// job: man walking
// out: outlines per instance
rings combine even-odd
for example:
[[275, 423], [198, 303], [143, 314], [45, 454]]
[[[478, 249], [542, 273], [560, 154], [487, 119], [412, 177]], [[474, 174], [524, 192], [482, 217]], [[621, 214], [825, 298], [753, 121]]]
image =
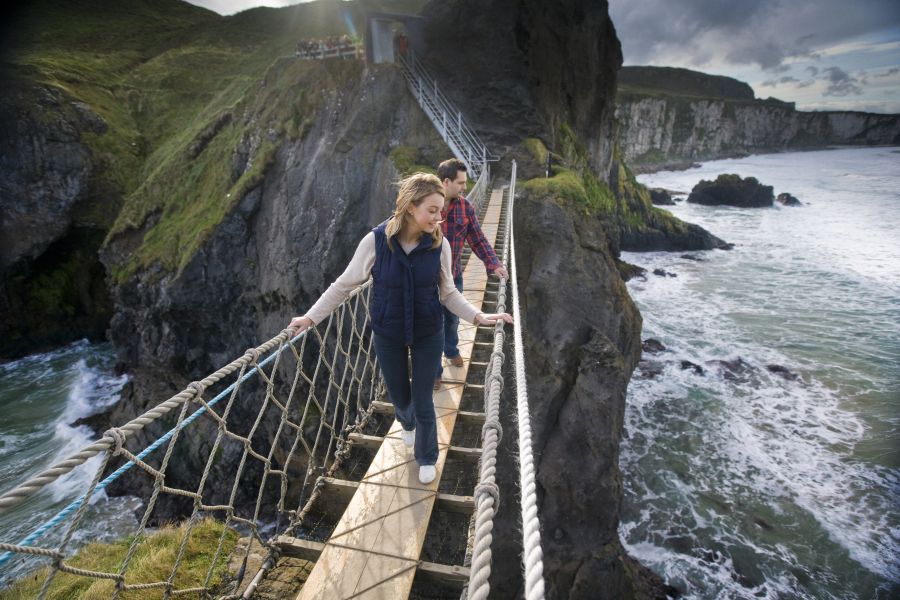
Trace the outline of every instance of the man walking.
[[[452, 273], [456, 287], [462, 293], [463, 287], [461, 259], [464, 243], [468, 242], [471, 249], [484, 263], [488, 274], [494, 273], [503, 278], [508, 278], [507, 270], [497, 257], [491, 245], [484, 236], [473, 207], [462, 195], [466, 188], [467, 180], [467, 166], [460, 160], [455, 158], [441, 162], [438, 167], [437, 174], [444, 187], [445, 202], [442, 214], [442, 226], [443, 232], [451, 247], [452, 253]], [[464, 365], [458, 347], [458, 316], [444, 309], [444, 354], [450, 361], [453, 366], [460, 367]], [[433, 388], [439, 390], [443, 369], [439, 363]]]

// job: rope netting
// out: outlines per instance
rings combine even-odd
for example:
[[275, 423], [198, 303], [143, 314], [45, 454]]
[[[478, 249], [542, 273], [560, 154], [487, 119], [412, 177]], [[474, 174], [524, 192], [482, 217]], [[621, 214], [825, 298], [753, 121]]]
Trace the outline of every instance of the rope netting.
[[[390, 418], [375, 410], [387, 397], [373, 351], [367, 313], [371, 284], [365, 284], [336, 309], [327, 320], [297, 337], [288, 329], [124, 425], [110, 429], [98, 440], [0, 496], [0, 514], [24, 514], [33, 499], [53, 493], [53, 482], [76, 471], [90, 471], [79, 497], [21, 539], [3, 539], [0, 532], [0, 569], [9, 563], [40, 563], [47, 569], [38, 572], [43, 579], [37, 598], [46, 597], [59, 573], [107, 582], [110, 598], [129, 597], [131, 592], [158, 590], [163, 598], [186, 595], [237, 599], [241, 593], [249, 594], [278, 561], [280, 535], [326, 542], [336, 521], [340, 503], [325, 501], [327, 483], [333, 479], [361, 480], [375, 452], [349, 443], [351, 433], [382, 434], [390, 425]], [[476, 360], [484, 368], [483, 386], [471, 385], [480, 398], [474, 403], [485, 413], [480, 432], [468, 434], [465, 445], [483, 448], [476, 482], [471, 464], [462, 464], [455, 476], [449, 461], [442, 474], [441, 493], [473, 496], [475, 513], [461, 521], [458, 514], [440, 517], [431, 525], [438, 544], [425, 550], [429, 560], [470, 566], [470, 577], [462, 598], [487, 598], [489, 589], [493, 519], [500, 505], [499, 489], [496, 483], [497, 450], [503, 433], [499, 420], [506, 340], [503, 322], [479, 335], [493, 337], [489, 357]], [[127, 547], [114, 568], [87, 567], [76, 552], [96, 531], [88, 526], [99, 518], [91, 512], [98, 499], [108, 490], [114, 495], [138, 495], [141, 505], [130, 531], [116, 531]], [[522, 475], [523, 526], [525, 531], [526, 598], [542, 597], [541, 555], [532, 472]], [[161, 525], [180, 521], [179, 538], [165, 576], [144, 568], [143, 557]], [[205, 520], [219, 523], [214, 549], [203, 555], [199, 577], [196, 557], [190, 554]], [[514, 176], [507, 194], [502, 263], [509, 264]], [[505, 312], [507, 302], [507, 281], [503, 278], [486, 303], [497, 305], [489, 310]], [[518, 432], [529, 444], [519, 449], [522, 467], [531, 472], [530, 432]], [[474, 192], [486, 197], [488, 175], [486, 164]], [[519, 399], [519, 422], [527, 424], [527, 400]], [[250, 540], [232, 550], [228, 541], [239, 535]], [[252, 548], [263, 548], [264, 557], [251, 560]], [[469, 379], [480, 377], [473, 357]], [[463, 551], [451, 540], [465, 536]], [[40, 564], [26, 564], [21, 573]], [[513, 292], [515, 296], [515, 265], [513, 264]], [[524, 384], [524, 371], [516, 377]]]
[[[277, 556], [273, 533], [291, 535], [305, 527], [304, 519], [322, 491], [324, 478], [333, 475], [351, 452], [348, 434], [362, 431], [372, 418], [372, 401], [385, 397], [367, 328], [370, 283], [351, 295], [325, 322], [297, 337], [289, 329], [202, 380], [188, 385], [184, 390], [125, 425], [109, 430], [98, 440], [0, 497], [0, 514], [40, 494], [47, 494], [49, 484], [98, 455], [101, 459], [88, 486], [77, 499], [22, 540], [2, 540], [0, 567], [14, 558], [50, 560], [38, 598], [44, 598], [58, 572], [114, 582], [111, 598], [135, 590], [159, 589], [164, 597], [203, 593], [231, 599], [228, 589], [210, 587], [224, 560], [226, 532], [236, 530], [257, 540], [272, 558]], [[120, 478], [128, 489], [147, 492], [135, 531], [122, 533], [130, 543], [116, 570], [91, 570], [72, 563], [74, 543], [90, 514], [93, 499]], [[150, 579], [135, 559], [157, 526], [174, 518], [185, 521], [168, 578]], [[210, 516], [224, 525], [202, 580], [178, 587], [179, 576], [195, 525]], [[160, 434], [155, 441], [139, 449], [142, 440]], [[228, 586], [234, 592], [242, 582], [230, 581]], [[246, 567], [250, 543], [242, 562]]]

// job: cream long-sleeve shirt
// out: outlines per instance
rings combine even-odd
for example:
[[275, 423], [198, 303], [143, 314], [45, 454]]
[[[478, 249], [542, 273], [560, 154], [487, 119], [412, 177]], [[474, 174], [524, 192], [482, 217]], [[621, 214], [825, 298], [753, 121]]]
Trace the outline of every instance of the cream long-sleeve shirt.
[[[362, 240], [345, 270], [328, 288], [305, 315], [317, 324], [333, 312], [349, 295], [352, 291], [364, 283], [370, 276], [375, 259], [375, 235], [370, 231]], [[451, 272], [452, 253], [448, 241], [444, 237], [441, 250], [441, 267], [439, 281], [439, 300], [447, 309], [467, 322], [473, 323], [479, 311], [456, 289]], [[402, 250], [408, 253], [418, 246], [418, 241], [410, 244], [400, 243]]]

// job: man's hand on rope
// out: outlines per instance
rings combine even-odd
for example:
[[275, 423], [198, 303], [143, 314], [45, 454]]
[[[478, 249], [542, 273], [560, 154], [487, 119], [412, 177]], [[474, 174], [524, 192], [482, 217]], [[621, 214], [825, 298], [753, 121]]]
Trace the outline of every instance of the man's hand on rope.
[[506, 267], [501, 263], [493, 272], [492, 274], [496, 275], [501, 278], [508, 279], [509, 275]]
[[305, 316], [301, 316], [299, 317], [294, 317], [288, 326], [290, 328], [294, 330], [296, 335], [305, 331], [314, 325], [313, 321], [309, 317]]
[[507, 313], [478, 313], [475, 318], [476, 323], [480, 325], [496, 325], [500, 320], [512, 325], [513, 322], [513, 317]]

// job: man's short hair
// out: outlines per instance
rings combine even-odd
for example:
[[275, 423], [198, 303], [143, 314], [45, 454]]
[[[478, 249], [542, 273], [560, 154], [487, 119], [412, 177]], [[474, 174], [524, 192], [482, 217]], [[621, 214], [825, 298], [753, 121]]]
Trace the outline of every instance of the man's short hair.
[[455, 180], [458, 172], [460, 171], [467, 172], [467, 167], [462, 161], [456, 158], [452, 158], [439, 163], [437, 171], [438, 177], [442, 182], [446, 179]]

